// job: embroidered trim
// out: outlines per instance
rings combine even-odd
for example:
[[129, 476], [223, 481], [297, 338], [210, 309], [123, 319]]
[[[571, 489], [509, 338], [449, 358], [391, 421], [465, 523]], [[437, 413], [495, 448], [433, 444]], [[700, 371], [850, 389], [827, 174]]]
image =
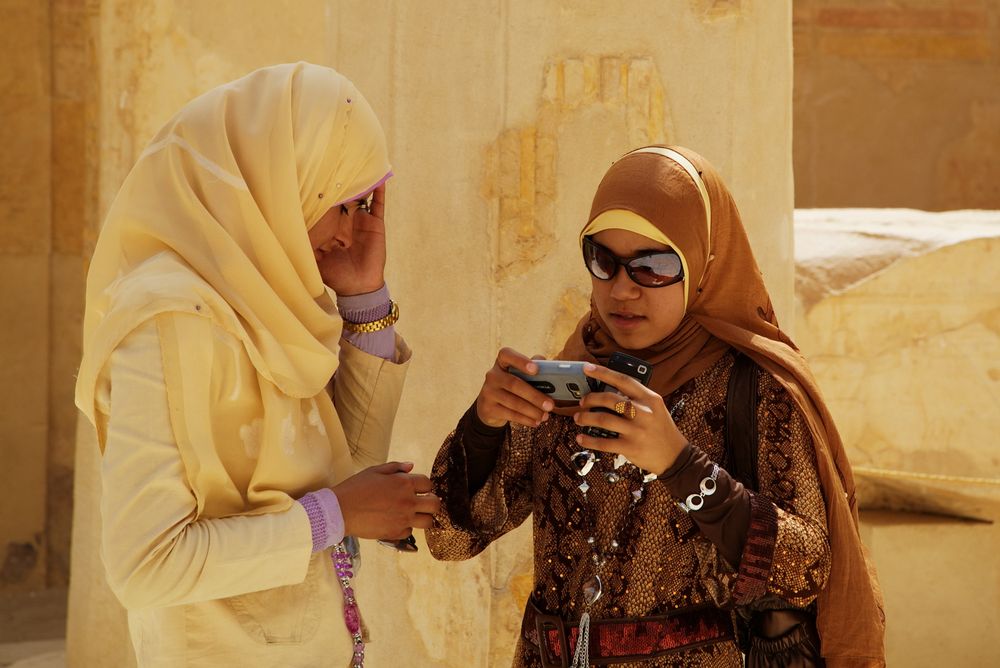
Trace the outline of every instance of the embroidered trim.
[[778, 528], [777, 508], [767, 498], [750, 492], [751, 503], [750, 524], [740, 562], [740, 566], [733, 593], [736, 605], [744, 605], [761, 597], [766, 593], [772, 567]]

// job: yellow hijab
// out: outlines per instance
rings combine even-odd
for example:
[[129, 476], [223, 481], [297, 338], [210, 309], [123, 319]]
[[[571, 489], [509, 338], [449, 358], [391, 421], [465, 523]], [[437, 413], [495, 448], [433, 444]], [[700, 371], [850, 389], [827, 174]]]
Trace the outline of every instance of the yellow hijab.
[[[307, 232], [329, 208], [371, 192], [391, 175], [383, 131], [368, 103], [347, 79], [330, 69], [305, 62], [264, 68], [212, 90], [188, 103], [163, 127], [139, 157], [111, 207], [97, 243], [87, 279], [83, 356], [76, 386], [76, 404], [97, 427], [100, 446], [104, 447], [106, 387], [104, 369], [113, 350], [138, 326], [162, 314], [193, 314], [202, 317], [159, 321], [165, 379], [175, 437], [201, 515], [215, 516], [283, 509], [291, 503], [290, 494], [330, 484], [352, 473], [355, 465], [333, 403], [324, 389], [338, 366], [341, 321], [317, 267]], [[211, 364], [224, 364], [246, 411], [237, 418], [213, 414]], [[245, 355], [204, 358], [214, 348], [213, 327], [219, 327], [240, 342]]]
[[[302, 62], [264, 68], [203, 94], [183, 107], [158, 133], [137, 160], [110, 209], [94, 253], [87, 280], [83, 357], [76, 389], [76, 404], [93, 422], [96, 380], [112, 351], [132, 329], [160, 312], [190, 310], [196, 294], [220, 321], [241, 338], [258, 373], [290, 397], [312, 397], [326, 385], [337, 367], [340, 320], [330, 315], [329, 296], [318, 271], [307, 232], [330, 207], [368, 193], [391, 175], [383, 131], [370, 106], [349, 80], [331, 69]], [[130, 277], [156, 274], [156, 281], [130, 281]]]

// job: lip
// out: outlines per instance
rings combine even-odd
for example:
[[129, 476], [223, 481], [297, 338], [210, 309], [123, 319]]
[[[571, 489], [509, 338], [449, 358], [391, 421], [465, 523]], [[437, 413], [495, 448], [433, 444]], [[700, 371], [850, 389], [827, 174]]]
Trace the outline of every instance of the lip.
[[645, 322], [646, 318], [637, 314], [624, 312], [610, 314], [611, 323], [617, 328], [624, 330], [628, 330], [636, 328], [640, 326]]

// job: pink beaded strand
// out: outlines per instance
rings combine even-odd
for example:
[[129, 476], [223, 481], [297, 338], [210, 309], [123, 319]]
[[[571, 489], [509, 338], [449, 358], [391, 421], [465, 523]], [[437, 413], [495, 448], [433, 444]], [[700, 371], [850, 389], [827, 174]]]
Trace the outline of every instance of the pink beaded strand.
[[344, 599], [344, 614], [345, 624], [354, 642], [353, 661], [352, 668], [363, 668], [364, 664], [365, 646], [361, 630], [360, 616], [351, 581], [353, 574], [351, 558], [342, 541], [334, 546], [333, 558], [335, 571], [343, 591]]

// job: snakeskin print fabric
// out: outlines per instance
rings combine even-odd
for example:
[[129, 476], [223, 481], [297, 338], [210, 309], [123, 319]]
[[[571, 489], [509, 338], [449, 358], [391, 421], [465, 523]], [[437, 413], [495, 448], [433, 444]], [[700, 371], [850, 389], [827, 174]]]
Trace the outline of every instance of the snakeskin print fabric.
[[[534, 549], [533, 603], [544, 612], [577, 622], [583, 610], [583, 584], [596, 573], [588, 537], [593, 536], [600, 551], [611, 556], [599, 569], [604, 593], [589, 609], [592, 619], [639, 617], [709, 603], [735, 613], [738, 576], [659, 481], [647, 483], [641, 500], [633, 506], [633, 492], [641, 488], [642, 473], [629, 463], [615, 470], [612, 455], [603, 454], [586, 477], [589, 488], [584, 496], [579, 487], [582, 479], [570, 464], [579, 427], [569, 418], [555, 415], [536, 429], [513, 425], [501, 447], [495, 470], [480, 490], [469, 499], [462, 437], [468, 413], [441, 447], [431, 474], [443, 507], [426, 536], [433, 556], [443, 560], [469, 559], [532, 516]], [[771, 564], [756, 564], [768, 576], [753, 598], [737, 601], [749, 605], [756, 599], [782, 599], [800, 607], [810, 604], [821, 589], [829, 571], [829, 548], [826, 536], [825, 513], [808, 429], [789, 397], [774, 378], [762, 371], [759, 375], [759, 499], [776, 520]], [[715, 461], [725, 466], [724, 437], [726, 390], [733, 357], [729, 355], [664, 399], [683, 435]], [[737, 643], [727, 639], [656, 659], [614, 665], [651, 668], [657, 666], [726, 667], [744, 665]], [[536, 647], [524, 640], [523, 628], [514, 660], [514, 667], [541, 666]]]

